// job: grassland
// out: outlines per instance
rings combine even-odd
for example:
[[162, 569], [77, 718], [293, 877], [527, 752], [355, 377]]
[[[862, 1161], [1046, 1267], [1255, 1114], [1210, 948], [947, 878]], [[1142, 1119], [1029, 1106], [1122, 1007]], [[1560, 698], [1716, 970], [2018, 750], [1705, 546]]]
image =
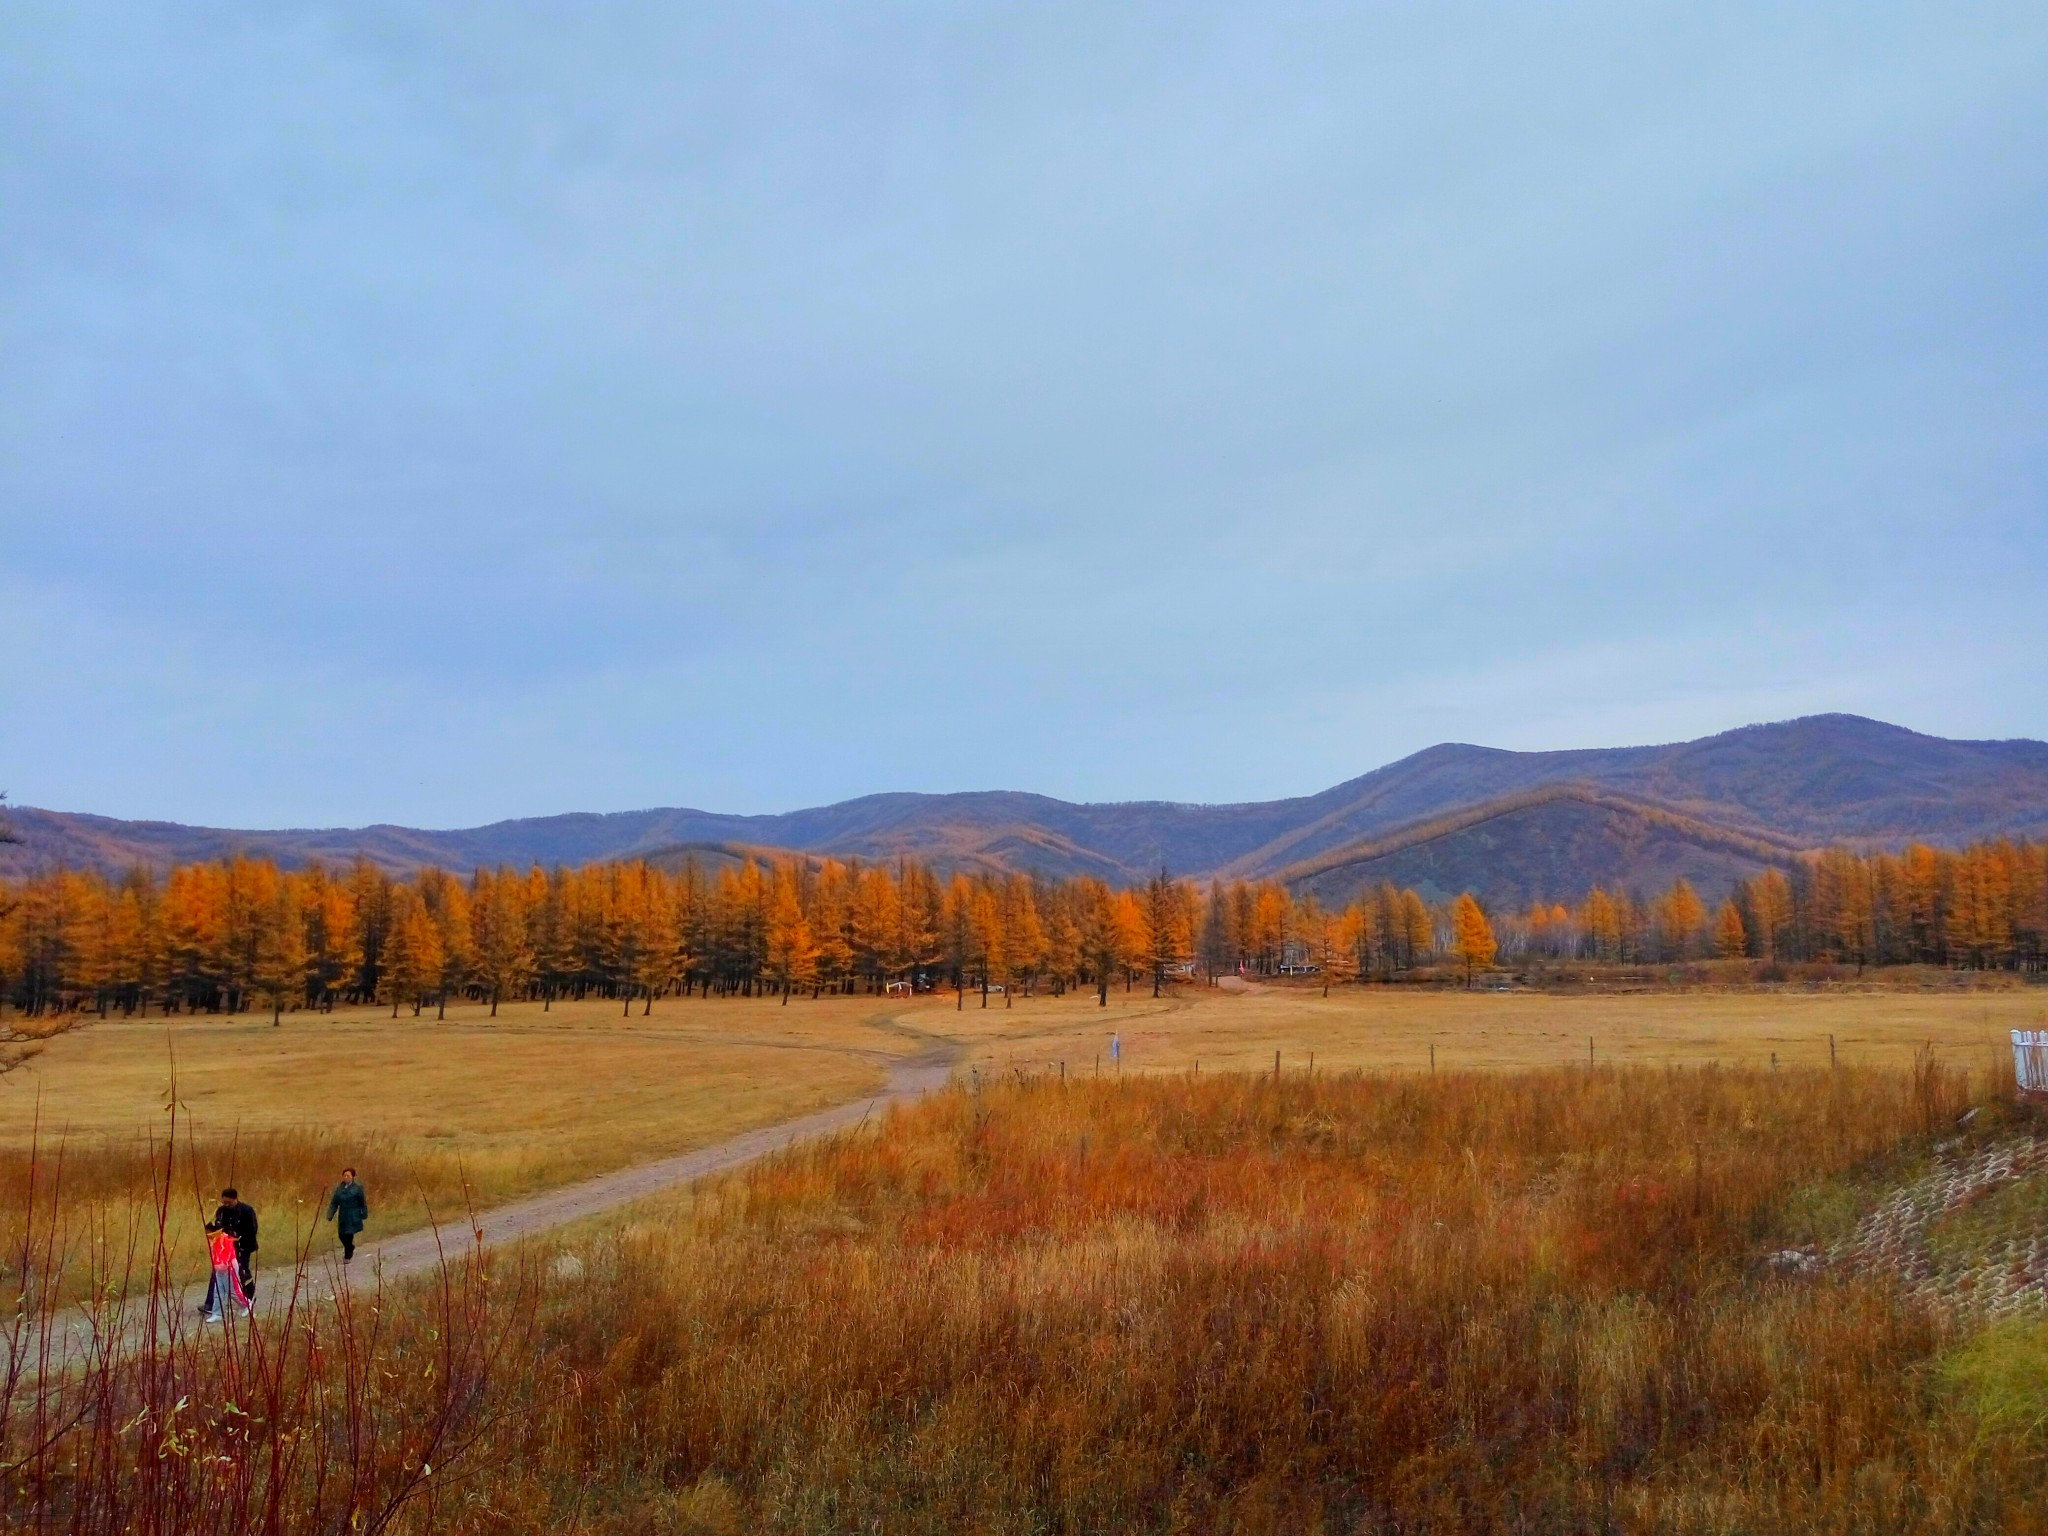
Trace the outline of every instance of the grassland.
[[2041, 1385], [2009, 1365], [2043, 1357], [2038, 1327], [1986, 1337], [1870, 1275], [1781, 1276], [1759, 1262], [1837, 1191], [1854, 1200], [1925, 1160], [1937, 1140], [2001, 1138], [2033, 1124], [1986, 1082], [1923, 1060], [1916, 1065], [1546, 1068], [1416, 1074], [988, 1075], [851, 1135], [800, 1150], [578, 1241], [574, 1268], [537, 1249], [509, 1258], [486, 1291], [455, 1286], [388, 1303], [375, 1326], [319, 1310], [238, 1350], [200, 1344], [81, 1387], [120, 1406], [3, 1490], [17, 1512], [75, 1516], [79, 1530], [353, 1529], [653, 1533], [1420, 1532], [2035, 1532], [2048, 1528]]
[[340, 1165], [359, 1166], [373, 1190], [374, 1233], [394, 1233], [474, 1199], [480, 1206], [679, 1151], [874, 1091], [891, 1061], [941, 1045], [957, 1053], [963, 1075], [1115, 1071], [1106, 1049], [1112, 1030], [1122, 1039], [1124, 1074], [1269, 1070], [1277, 1050], [1285, 1070], [1427, 1071], [1488, 1070], [1584, 1063], [1589, 1036], [1598, 1062], [1824, 1065], [1831, 1034], [1841, 1064], [1904, 1064], [1926, 1043], [1962, 1068], [1989, 1073], [2009, 1028], [2042, 1023], [2048, 1002], [2039, 991], [1965, 992], [1703, 990], [1581, 995], [1349, 988], [1324, 999], [1314, 987], [1269, 986], [1234, 992], [1195, 986], [1155, 1001], [1146, 990], [1053, 998], [936, 998], [662, 999], [649, 1016], [608, 1001], [451, 1008], [445, 1022], [369, 1009], [289, 1014], [279, 1029], [258, 1015], [107, 1022], [63, 1038], [0, 1087], [0, 1197], [18, 1209], [31, 1137], [66, 1143], [66, 1198], [115, 1208], [147, 1189], [176, 1071], [181, 1155], [172, 1186], [181, 1219], [227, 1181], [243, 1186], [283, 1243], [310, 1222]]
[[2040, 1027], [2048, 1020], [2048, 993], [2032, 990], [1942, 992], [1847, 988], [1800, 990], [1729, 988], [1614, 993], [1343, 988], [1326, 998], [1312, 985], [1264, 985], [1234, 993], [1191, 987], [1174, 999], [1153, 1001], [1146, 992], [1112, 993], [1109, 1009], [1097, 1009], [1092, 998], [1050, 1005], [1020, 1000], [1014, 1009], [976, 1013], [973, 996], [956, 1029], [970, 1060], [998, 1069], [1011, 1064], [1092, 1072], [1112, 1028], [1122, 1036], [1125, 1071], [1269, 1070], [1277, 1048], [1287, 1069], [1305, 1068], [1309, 1054], [1331, 1070], [1408, 1071], [1439, 1069], [1515, 1069], [1584, 1063], [1590, 1037], [1597, 1061], [1653, 1065], [1691, 1064], [1828, 1065], [1831, 1035], [1838, 1063], [1905, 1064], [1923, 1047], [1970, 1068], [1988, 1067], [2013, 1028]]
[[[373, 1233], [389, 1234], [443, 1216], [680, 1151], [876, 1090], [891, 1058], [921, 1045], [868, 1002], [836, 1000], [800, 1010], [726, 1002], [671, 1003], [651, 1018], [623, 1017], [614, 1002], [504, 1008], [495, 1021], [481, 1008], [454, 1009], [445, 1023], [370, 1010], [290, 1015], [279, 1029], [260, 1016], [107, 1022], [59, 1039], [0, 1088], [0, 1191], [10, 1215], [21, 1208], [31, 1141], [63, 1149], [66, 1201], [105, 1207], [112, 1221], [148, 1188], [171, 1128], [171, 1084], [176, 1079], [178, 1159], [172, 1181], [178, 1234], [190, 1237], [221, 1185], [236, 1183], [265, 1215], [267, 1246], [280, 1257], [310, 1225], [342, 1165], [358, 1166], [372, 1190]], [[198, 1265], [196, 1237], [180, 1246], [184, 1271]], [[315, 1251], [333, 1245], [331, 1229], [320, 1230]]]

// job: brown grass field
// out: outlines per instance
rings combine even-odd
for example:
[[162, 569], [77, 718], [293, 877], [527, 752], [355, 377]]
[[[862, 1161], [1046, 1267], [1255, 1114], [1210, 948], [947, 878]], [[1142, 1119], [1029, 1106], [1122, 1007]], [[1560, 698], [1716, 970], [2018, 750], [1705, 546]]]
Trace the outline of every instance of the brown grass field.
[[[190, 1332], [0, 1412], [0, 1435], [19, 1460], [0, 1482], [0, 1528], [188, 1534], [271, 1529], [731, 1536], [740, 1532], [1040, 1533], [1637, 1532], [2040, 1532], [2048, 1529], [2048, 1325], [1930, 1310], [1879, 1270], [1787, 1277], [1759, 1261], [1784, 1244], [1827, 1240], [1886, 1188], [1945, 1154], [2048, 1132], [1994, 1077], [1932, 1059], [1769, 1067], [1763, 1064], [1550, 1066], [1434, 1073], [1135, 1071], [1099, 1078], [998, 1072], [708, 1186], [364, 1306], [344, 1299], [223, 1336]], [[1209, 1005], [1131, 1015], [1169, 1022]]]
[[1737, 988], [1599, 993], [1498, 992], [1366, 987], [1337, 988], [1327, 1000], [1313, 986], [1265, 985], [1238, 994], [1191, 986], [1172, 999], [1152, 1000], [1146, 991], [1112, 992], [1109, 1009], [1096, 1008], [1093, 996], [1050, 1002], [1020, 999], [1011, 1010], [997, 997], [984, 1015], [970, 993], [955, 1032], [973, 1063], [1040, 1069], [1066, 1060], [1070, 1072], [1092, 1071], [1112, 1028], [1122, 1035], [1125, 1071], [1271, 1070], [1273, 1051], [1281, 1050], [1283, 1070], [1305, 1068], [1311, 1052], [1320, 1068], [1399, 1072], [1427, 1070], [1434, 1045], [1439, 1069], [1500, 1069], [1582, 1064], [1591, 1037], [1597, 1061], [1650, 1065], [1697, 1064], [1828, 1064], [1831, 1034], [1839, 1063], [1901, 1064], [1926, 1045], [1959, 1064], [1980, 1068], [2009, 1043], [2009, 1030], [2048, 1023], [2048, 991], [1938, 991], [1842, 988], [1810, 991]]
[[310, 1220], [342, 1163], [360, 1166], [373, 1189], [374, 1233], [392, 1234], [424, 1220], [673, 1153], [876, 1090], [891, 1060], [948, 1043], [964, 1075], [1028, 1071], [1109, 1072], [1108, 1035], [1121, 1035], [1124, 1073], [1270, 1070], [1277, 1050], [1284, 1070], [1426, 1071], [1434, 1045], [1438, 1070], [1583, 1064], [1590, 1036], [1596, 1062], [1825, 1065], [1830, 1034], [1842, 1064], [1906, 1063], [1922, 1046], [1971, 1071], [1996, 1063], [2009, 1029], [2048, 1021], [2048, 998], [2038, 991], [1706, 990], [1573, 995], [1346, 987], [1325, 1000], [1316, 988], [1276, 985], [1231, 992], [1193, 985], [1156, 1001], [1144, 988], [1061, 998], [927, 998], [661, 999], [650, 1016], [605, 1000], [540, 1005], [454, 1006], [444, 1022], [374, 1008], [288, 1015], [279, 1029], [259, 1015], [102, 1022], [51, 1043], [38, 1060], [0, 1084], [0, 1190], [19, 1190], [32, 1137], [64, 1148], [69, 1197], [120, 1204], [149, 1185], [150, 1147], [164, 1142], [175, 1068], [181, 1155], [173, 1183], [179, 1211], [235, 1181], [281, 1236]]
[[[53, 1041], [35, 1061], [0, 1085], [0, 1190], [18, 1212], [32, 1143], [63, 1154], [62, 1184], [70, 1203], [103, 1207], [116, 1228], [160, 1168], [175, 1071], [178, 1155], [172, 1182], [181, 1273], [198, 1272], [198, 1220], [223, 1184], [235, 1183], [264, 1216], [266, 1245], [280, 1257], [321, 1214], [325, 1195], [343, 1164], [358, 1166], [372, 1191], [372, 1234], [388, 1234], [572, 1180], [686, 1150], [876, 1090], [890, 1057], [921, 1045], [866, 1003], [838, 1000], [802, 1009], [691, 1000], [625, 1019], [615, 1003], [507, 1006], [494, 1021], [483, 1008], [454, 1008], [444, 1023], [371, 1009], [291, 1015], [276, 1029], [262, 1016], [101, 1023]], [[318, 1227], [314, 1252], [334, 1246], [331, 1227]]]

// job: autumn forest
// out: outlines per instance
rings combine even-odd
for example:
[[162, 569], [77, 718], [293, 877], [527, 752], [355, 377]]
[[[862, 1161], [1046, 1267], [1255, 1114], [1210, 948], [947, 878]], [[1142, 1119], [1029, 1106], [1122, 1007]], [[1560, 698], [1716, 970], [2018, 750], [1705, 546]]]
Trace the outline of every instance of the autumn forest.
[[434, 867], [396, 879], [364, 861], [340, 871], [241, 858], [117, 876], [63, 870], [0, 885], [0, 998], [23, 1012], [273, 1011], [375, 1002], [418, 1013], [453, 1002], [603, 996], [646, 1009], [666, 994], [773, 995], [959, 989], [963, 995], [1142, 986], [1232, 974], [1309, 976], [1324, 985], [1393, 980], [1555, 960], [1639, 964], [1711, 959], [2041, 970], [2048, 953], [2048, 845], [1998, 840], [1953, 852], [1916, 844], [1897, 854], [1832, 850], [1753, 876], [1712, 906], [1683, 880], [1653, 896], [1597, 887], [1578, 900], [1489, 912], [1469, 894], [1443, 904], [1388, 884], [1337, 910], [1271, 883], [1187, 883], [1161, 874], [1139, 888], [1011, 874], [950, 874], [908, 860], [885, 866], [766, 856], [708, 870], [623, 861], [574, 869], [478, 870], [466, 880]]

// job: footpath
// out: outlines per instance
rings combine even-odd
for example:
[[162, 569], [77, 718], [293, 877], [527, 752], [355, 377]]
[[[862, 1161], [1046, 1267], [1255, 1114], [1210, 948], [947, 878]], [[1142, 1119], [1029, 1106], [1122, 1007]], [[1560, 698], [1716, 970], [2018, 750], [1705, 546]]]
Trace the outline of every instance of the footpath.
[[[445, 1249], [451, 1258], [461, 1257], [473, 1241], [488, 1247], [506, 1244], [622, 1206], [638, 1199], [737, 1168], [801, 1142], [857, 1125], [895, 1102], [910, 1100], [945, 1085], [952, 1071], [949, 1058], [927, 1057], [893, 1067], [883, 1093], [746, 1133], [685, 1154], [617, 1170], [478, 1214], [472, 1226], [461, 1223], [419, 1229], [358, 1246], [351, 1274], [374, 1274], [387, 1283], [437, 1269]], [[279, 1275], [269, 1272], [259, 1276], [259, 1303], [280, 1287]], [[199, 1286], [191, 1299], [195, 1309], [203, 1299], [204, 1287]], [[284, 1271], [284, 1285], [290, 1286], [290, 1270]]]

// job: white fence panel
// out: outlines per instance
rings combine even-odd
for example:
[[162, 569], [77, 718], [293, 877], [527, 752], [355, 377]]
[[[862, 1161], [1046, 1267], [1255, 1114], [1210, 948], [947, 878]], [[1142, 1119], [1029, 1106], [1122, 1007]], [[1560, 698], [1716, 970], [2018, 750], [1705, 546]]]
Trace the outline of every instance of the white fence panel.
[[2017, 1082], [2020, 1091], [2048, 1094], [2048, 1031], [2013, 1030], [2012, 1034]]

